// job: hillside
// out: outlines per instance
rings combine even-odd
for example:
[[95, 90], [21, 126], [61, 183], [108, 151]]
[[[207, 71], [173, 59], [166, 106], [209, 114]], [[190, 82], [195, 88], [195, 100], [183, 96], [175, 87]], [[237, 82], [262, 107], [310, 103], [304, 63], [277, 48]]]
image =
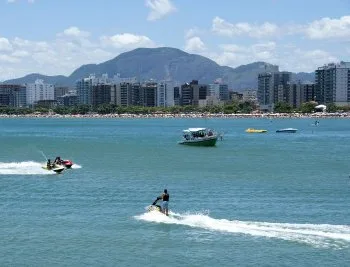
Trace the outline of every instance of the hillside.
[[[111, 77], [117, 73], [121, 73], [121, 77], [136, 77], [141, 80], [152, 79], [160, 80], [169, 79], [183, 83], [195, 79], [202, 83], [212, 83], [216, 78], [221, 78], [233, 89], [239, 91], [245, 88], [257, 88], [257, 74], [266, 70], [277, 71], [277, 66], [262, 62], [257, 62], [233, 68], [219, 65], [215, 62], [205, 57], [194, 54], [190, 54], [176, 48], [162, 47], [159, 48], [140, 48], [127, 52], [123, 53], [112, 59], [99, 64], [92, 64], [84, 65], [75, 70], [70, 76], [47, 76], [39, 74], [31, 74], [21, 78], [5, 81], [5, 83], [23, 83], [34, 82], [36, 78], [43, 79], [45, 82], [57, 85], [63, 85], [74, 86], [76, 80], [85, 77], [93, 73], [97, 76], [107, 73]], [[293, 74], [293, 79], [304, 81], [314, 81], [314, 73], [301, 73], [299, 74]]]

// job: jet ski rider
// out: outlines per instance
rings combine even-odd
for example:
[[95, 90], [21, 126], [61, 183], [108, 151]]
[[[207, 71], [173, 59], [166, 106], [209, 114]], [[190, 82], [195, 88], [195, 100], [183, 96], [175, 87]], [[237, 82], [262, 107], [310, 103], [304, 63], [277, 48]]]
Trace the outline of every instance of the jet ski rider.
[[51, 169], [52, 167], [51, 161], [49, 158], [47, 161], [47, 169]]
[[59, 166], [62, 162], [61, 158], [59, 156], [55, 158], [54, 164], [59, 164]]
[[158, 197], [157, 200], [162, 200], [162, 207], [161, 211], [167, 216], [168, 216], [168, 209], [169, 195], [166, 188], [165, 190], [164, 188], [164, 191], [161, 196]]

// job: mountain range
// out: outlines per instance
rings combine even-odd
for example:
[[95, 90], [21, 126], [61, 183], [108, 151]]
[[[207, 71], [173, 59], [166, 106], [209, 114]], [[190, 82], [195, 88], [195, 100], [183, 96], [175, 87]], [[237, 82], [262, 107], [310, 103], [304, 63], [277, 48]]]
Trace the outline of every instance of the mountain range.
[[[21, 84], [28, 83], [32, 83], [37, 79], [42, 79], [47, 83], [53, 84], [59, 86], [68, 86], [73, 87], [78, 79], [86, 77], [94, 73], [97, 77], [107, 73], [109, 77], [113, 77], [115, 74], [119, 73], [121, 77], [136, 77], [141, 81], [150, 79], [161, 80], [171, 80], [180, 83], [189, 82], [193, 80], [197, 80], [201, 83], [213, 83], [216, 79], [221, 78], [223, 82], [227, 83], [230, 89], [236, 91], [240, 91], [247, 88], [257, 88], [257, 77], [259, 73], [266, 71], [278, 71], [278, 66], [263, 62], [256, 62], [234, 68], [219, 65], [211, 59], [199, 55], [187, 53], [179, 49], [167, 47], [161, 47], [157, 48], [138, 48], [128, 52], [123, 53], [112, 59], [99, 64], [87, 64], [80, 67], [67, 77], [62, 75], [54, 76], [48, 76], [36, 73], [30, 74], [17, 79], [8, 80], [3, 83]], [[292, 80], [309, 81], [314, 81], [314, 73], [292, 73]]]

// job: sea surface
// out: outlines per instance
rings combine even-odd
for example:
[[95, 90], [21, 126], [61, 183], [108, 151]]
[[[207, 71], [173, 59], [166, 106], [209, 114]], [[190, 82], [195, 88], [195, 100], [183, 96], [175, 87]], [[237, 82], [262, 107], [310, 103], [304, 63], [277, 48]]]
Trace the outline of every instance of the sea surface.
[[[320, 119], [316, 127], [313, 119], [66, 119], [50, 118], [24, 119], [0, 119], [0, 266], [202, 266], [350, 266], [350, 119]], [[223, 140], [218, 141], [216, 147], [190, 147], [177, 144], [183, 129], [190, 127], [208, 127], [223, 133]], [[171, 216], [167, 217], [157, 212], [147, 212], [147, 208], [166, 187], [169, 191]], [[74, 161], [73, 169], [57, 174], [40, 168], [48, 158], [53, 159], [57, 156]], [[276, 133], [277, 128], [297, 127], [298, 132], [294, 134]], [[247, 134], [244, 130], [249, 127], [269, 130], [264, 134]]]

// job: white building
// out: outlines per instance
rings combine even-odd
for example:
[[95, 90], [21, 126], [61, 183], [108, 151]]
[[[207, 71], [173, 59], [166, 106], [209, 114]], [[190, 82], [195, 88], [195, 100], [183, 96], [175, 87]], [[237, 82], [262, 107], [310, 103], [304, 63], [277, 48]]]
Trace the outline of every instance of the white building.
[[161, 82], [157, 84], [157, 106], [160, 107], [166, 107], [167, 105], [167, 84], [163, 82]]
[[35, 83], [30, 83], [26, 85], [26, 97], [27, 105], [32, 105], [41, 100], [54, 100], [55, 93], [54, 86], [55, 85], [43, 83], [45, 82], [44, 81], [40, 79], [36, 79]]

